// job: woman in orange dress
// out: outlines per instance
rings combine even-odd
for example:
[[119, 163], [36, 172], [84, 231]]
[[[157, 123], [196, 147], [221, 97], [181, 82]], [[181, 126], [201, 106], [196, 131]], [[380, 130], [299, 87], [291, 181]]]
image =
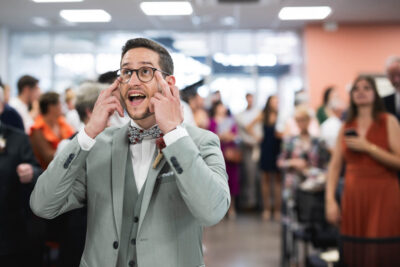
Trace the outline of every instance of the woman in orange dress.
[[36, 119], [33, 126], [31, 128], [31, 132], [30, 137], [34, 153], [40, 164], [43, 169], [46, 169], [53, 158], [58, 145], [61, 140], [68, 138], [74, 134], [74, 130], [66, 122], [62, 115], [60, 99], [59, 94], [53, 92], [49, 92], [42, 95], [39, 100], [40, 114]]
[[[395, 117], [384, 111], [384, 107], [378, 94], [375, 82], [371, 76], [360, 76], [355, 81], [350, 93], [350, 105], [347, 121], [341, 130], [329, 168], [326, 195], [326, 215], [329, 222], [340, 226], [341, 237], [341, 260], [345, 266], [351, 267], [400, 266], [400, 186], [396, 171], [400, 169], [400, 127]], [[341, 207], [341, 213], [334, 195], [343, 161], [346, 163], [345, 178], [345, 188], [342, 196]]]

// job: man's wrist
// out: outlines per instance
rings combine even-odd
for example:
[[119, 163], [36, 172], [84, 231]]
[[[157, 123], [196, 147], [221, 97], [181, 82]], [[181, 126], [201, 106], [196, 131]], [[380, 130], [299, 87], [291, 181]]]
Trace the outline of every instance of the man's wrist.
[[177, 124], [177, 125], [171, 127], [164, 131], [162, 131], [165, 135], [171, 132], [172, 130], [173, 132], [176, 128], [177, 130], [177, 127], [181, 124]]
[[176, 128], [169, 132], [164, 135], [164, 140], [167, 147], [179, 139], [185, 136], [188, 136], [187, 130], [183, 127], [181, 125], [177, 125]]
[[91, 129], [90, 125], [86, 125], [84, 128], [84, 130], [87, 136], [93, 139], [95, 139], [95, 137], [99, 134], [97, 133], [96, 133]]

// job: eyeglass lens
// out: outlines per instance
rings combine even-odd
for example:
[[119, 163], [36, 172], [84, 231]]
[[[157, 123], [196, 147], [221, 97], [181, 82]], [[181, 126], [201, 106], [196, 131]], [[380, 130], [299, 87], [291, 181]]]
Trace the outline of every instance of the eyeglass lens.
[[124, 68], [120, 70], [120, 76], [122, 77], [122, 81], [123, 83], [127, 83], [130, 81], [131, 77], [133, 74], [133, 72], [136, 72], [136, 74], [139, 80], [143, 82], [147, 82], [151, 81], [154, 75], [154, 71], [152, 68], [148, 67], [142, 67], [136, 70], [126, 69]]

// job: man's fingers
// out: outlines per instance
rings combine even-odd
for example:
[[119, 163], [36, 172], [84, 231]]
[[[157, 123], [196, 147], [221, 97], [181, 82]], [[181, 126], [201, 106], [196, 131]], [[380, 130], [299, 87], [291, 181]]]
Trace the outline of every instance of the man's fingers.
[[156, 104], [157, 106], [160, 102], [160, 100], [153, 96], [150, 100], [150, 106], [149, 108], [151, 113], [154, 113], [155, 111]]
[[163, 78], [160, 71], [156, 71], [155, 75], [158, 82], [159, 88], [161, 88], [161, 90], [164, 96], [169, 97], [173, 96], [172, 95], [171, 90], [168, 84]]
[[171, 91], [173, 96], [176, 98], [180, 99], [180, 92], [178, 87], [176, 86], [172, 86], [172, 87]]
[[115, 91], [119, 88], [120, 81], [120, 77], [118, 77], [109, 87], [101, 92], [99, 98], [103, 99], [109, 97]]
[[110, 115], [112, 115], [116, 110], [120, 116], [123, 117], [124, 117], [124, 112], [122, 107], [119, 101], [113, 101], [105, 106], [104, 108], [107, 112]]
[[156, 98], [157, 100], [161, 100], [165, 98], [166, 97], [162, 94], [158, 92], [154, 94], [152, 98]]
[[103, 109], [105, 105], [109, 105], [112, 104], [117, 106], [116, 111], [117, 109], [118, 114], [122, 117], [124, 117], [124, 110], [121, 104], [119, 99], [115, 96], [110, 96], [109, 98], [105, 99], [102, 106]]

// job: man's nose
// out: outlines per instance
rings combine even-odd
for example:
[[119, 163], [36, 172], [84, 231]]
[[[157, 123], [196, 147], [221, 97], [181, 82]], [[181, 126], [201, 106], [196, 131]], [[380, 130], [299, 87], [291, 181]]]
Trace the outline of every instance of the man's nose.
[[136, 85], [141, 84], [141, 82], [138, 77], [138, 73], [137, 72], [133, 72], [131, 77], [129, 81], [129, 84], [132, 85]]

